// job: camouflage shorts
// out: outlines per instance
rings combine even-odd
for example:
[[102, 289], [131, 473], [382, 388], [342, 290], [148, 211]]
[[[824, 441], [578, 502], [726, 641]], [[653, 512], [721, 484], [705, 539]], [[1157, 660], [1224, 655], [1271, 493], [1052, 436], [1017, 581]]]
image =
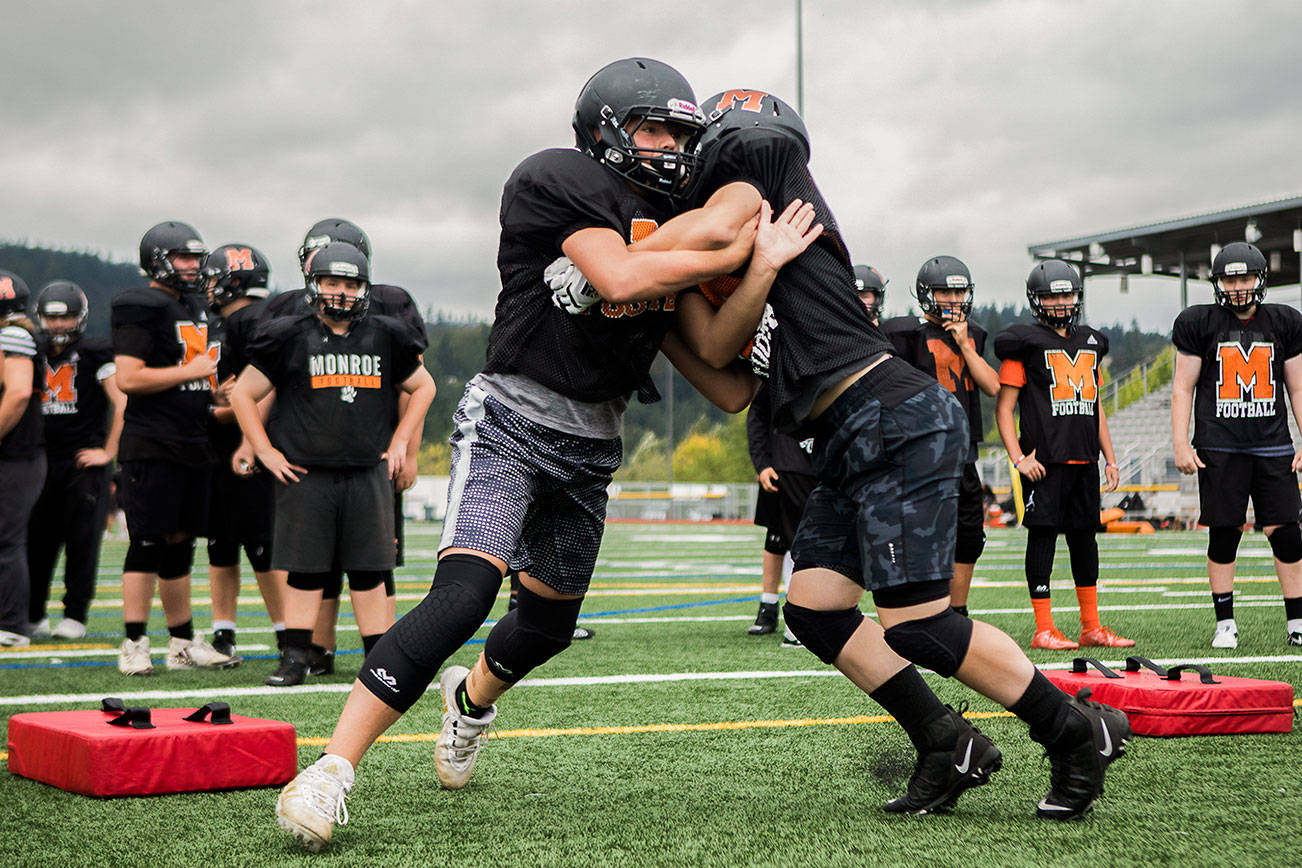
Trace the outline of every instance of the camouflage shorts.
[[844, 575], [871, 591], [907, 584], [952, 578], [959, 484], [968, 450], [968, 428], [961, 406], [946, 389], [935, 383], [893, 407], [883, 405], [868, 388], [856, 383], [819, 417], [814, 459], [819, 484], [810, 497], [791, 549], [797, 565], [823, 567]]

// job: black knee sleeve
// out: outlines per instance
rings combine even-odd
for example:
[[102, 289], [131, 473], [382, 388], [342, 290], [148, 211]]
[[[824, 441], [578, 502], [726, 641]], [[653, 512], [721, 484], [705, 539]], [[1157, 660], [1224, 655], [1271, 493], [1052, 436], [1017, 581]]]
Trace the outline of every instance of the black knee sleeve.
[[1209, 561], [1223, 565], [1231, 564], [1236, 561], [1237, 551], [1243, 532], [1237, 527], [1210, 527], [1208, 533], [1208, 540], [1207, 557]]
[[267, 572], [271, 570], [271, 542], [257, 542], [255, 543], [246, 543], [244, 549], [252, 569], [256, 572]]
[[1297, 523], [1277, 527], [1267, 538], [1275, 558], [1281, 562], [1287, 564], [1295, 563], [1302, 559], [1302, 531]]
[[125, 572], [133, 572], [157, 574], [159, 570], [159, 560], [163, 547], [162, 543], [152, 540], [138, 540], [133, 538], [129, 542], [123, 568]]
[[784, 605], [783, 614], [786, 625], [801, 642], [824, 663], [831, 665], [864, 619], [863, 615], [856, 607], [827, 611], [810, 609], [787, 601]]
[[323, 600], [338, 600], [341, 594], [343, 585], [343, 570], [336, 568], [328, 572], [319, 575], [323, 576], [322, 582], [319, 586], [323, 593]]
[[776, 555], [783, 556], [789, 551], [789, 547], [779, 533], [770, 529], [766, 534], [763, 549], [765, 552]]
[[1099, 573], [1099, 559], [1096, 533], [1091, 530], [1076, 530], [1065, 533], [1067, 542], [1074, 583], [1076, 587], [1091, 587], [1097, 585]]
[[232, 541], [209, 538], [206, 545], [208, 559], [210, 566], [221, 568], [236, 566], [239, 561], [239, 545]]
[[386, 580], [392, 578], [392, 571], [372, 571], [350, 570], [347, 573], [350, 590], [357, 592], [363, 592], [371, 590], [384, 584]]
[[162, 544], [160, 548], [157, 573], [160, 580], [169, 580], [189, 576], [191, 572], [195, 547], [194, 538], [179, 542]]
[[1049, 597], [1049, 584], [1053, 567], [1057, 535], [1056, 531], [1044, 528], [1028, 528], [1028, 533], [1025, 556], [1025, 569], [1028, 587], [1032, 599]]
[[297, 590], [312, 591], [321, 590], [330, 579], [330, 573], [314, 573], [300, 572], [290, 570], [288, 574], [287, 585]]
[[522, 585], [517, 592], [517, 606], [506, 614], [493, 628], [486, 640], [484, 655], [487, 666], [494, 675], [505, 682], [514, 683], [568, 647], [571, 643], [583, 599], [555, 600], [541, 597]]
[[967, 653], [973, 628], [972, 621], [949, 608], [936, 615], [904, 622], [885, 629], [885, 641], [900, 656], [918, 665], [929, 669], [944, 677], [952, 677], [962, 663]]
[[983, 552], [986, 539], [984, 531], [981, 527], [967, 527], [960, 525], [957, 532], [955, 554], [955, 562], [963, 564], [975, 564]]
[[[396, 582], [393, 570], [384, 571], [384, 577], [383, 581], [387, 597], [396, 597]], [[401, 562], [397, 565], [401, 566]]]

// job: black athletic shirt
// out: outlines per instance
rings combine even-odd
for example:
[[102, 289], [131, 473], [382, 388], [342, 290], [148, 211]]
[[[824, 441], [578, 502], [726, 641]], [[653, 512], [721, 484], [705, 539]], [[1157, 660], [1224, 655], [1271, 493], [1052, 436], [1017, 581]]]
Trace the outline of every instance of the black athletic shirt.
[[[404, 288], [395, 285], [375, 284], [368, 288], [370, 302], [367, 315], [383, 315], [399, 320], [411, 331], [412, 338], [420, 344], [422, 353], [427, 346], [428, 338], [424, 319], [411, 296]], [[315, 313], [315, 309], [308, 306], [305, 299], [305, 289], [301, 288], [293, 291], [273, 294], [260, 307], [264, 321], [287, 315], [297, 315], [305, 313]]]
[[500, 210], [501, 231], [498, 258], [501, 286], [489, 339], [485, 373], [520, 373], [572, 400], [594, 403], [625, 397], [636, 390], [646, 402], [659, 399], [648, 373], [663, 338], [671, 326], [676, 296], [627, 304], [601, 303], [576, 316], [555, 307], [543, 276], [544, 269], [563, 253], [561, 244], [571, 235], [586, 228], [608, 228], [630, 243], [650, 235], [671, 214], [668, 203], [651, 202], [636, 193], [624, 179], [575, 149], [548, 149], [523, 160], [505, 183]]
[[81, 449], [102, 448], [107, 438], [110, 418], [110, 403], [102, 381], [113, 372], [114, 354], [108, 340], [94, 337], [81, 337], [70, 342], [56, 355], [44, 337], [38, 342], [45, 357], [41, 408], [44, 418], [47, 456], [54, 459], [72, 458]]
[[1192, 306], [1179, 314], [1173, 328], [1173, 342], [1180, 352], [1200, 358], [1202, 366], [1195, 388], [1193, 446], [1224, 451], [1254, 451], [1263, 449], [1281, 454], [1292, 454], [1291, 438], [1288, 426], [1284, 363], [1302, 352], [1302, 314], [1288, 305], [1260, 304], [1253, 317], [1243, 322], [1234, 313], [1215, 303]]
[[769, 385], [762, 384], [750, 403], [747, 418], [747, 430], [748, 450], [754, 467], [757, 473], [770, 466], [780, 474], [788, 472], [809, 476], [815, 475], [811, 457], [813, 446], [813, 437], [797, 438], [775, 430], [772, 423], [772, 411]]
[[398, 386], [419, 368], [422, 347], [405, 324], [389, 316], [367, 314], [342, 335], [332, 334], [312, 311], [263, 321], [248, 349], [248, 363], [265, 375], [275, 388], [278, 413], [270, 420], [270, 440], [291, 462], [308, 467], [370, 467], [380, 462], [394, 431]]
[[[33, 365], [33, 383], [32, 394], [15, 426], [0, 441], [0, 459], [17, 460], [33, 459], [42, 454], [44, 450], [43, 422], [40, 405], [41, 382], [44, 363], [34, 336], [27, 328], [17, 324], [0, 327], [0, 360], [5, 356], [29, 359]], [[9, 496], [1, 492], [0, 496]]]
[[[180, 366], [201, 353], [217, 354], [217, 348], [209, 347], [207, 311], [198, 295], [187, 294], [179, 298], [155, 286], [123, 290], [113, 298], [111, 311], [112, 341], [115, 354], [139, 358], [150, 368]], [[215, 460], [208, 433], [208, 412], [216, 376], [186, 382], [156, 393], [128, 395], [124, 426], [119, 449], [119, 461], [160, 460], [191, 466], [206, 466]]]
[[872, 322], [856, 293], [851, 261], [834, 218], [810, 174], [801, 148], [793, 139], [774, 131], [754, 128], [727, 133], [708, 153], [697, 203], [702, 203], [715, 191], [731, 182], [750, 182], [778, 213], [794, 198], [815, 204], [815, 221], [824, 224], [823, 233], [805, 252], [784, 266], [772, 288], [749, 357], [755, 374], [768, 378], [777, 429], [791, 432], [806, 418], [818, 394], [883, 353], [891, 352], [891, 345]]
[[[981, 394], [972, 377], [963, 356], [951, 334], [941, 326], [923, 317], [902, 316], [889, 319], [882, 323], [881, 330], [891, 342], [896, 354], [923, 372], [935, 377], [946, 389], [953, 393], [966, 413], [973, 443], [981, 443], [983, 434], [980, 401]], [[984, 354], [987, 332], [978, 323], [968, 320], [968, 331], [978, 355]]]
[[[218, 371], [218, 383], [224, 382], [227, 378], [238, 375], [248, 363], [248, 349], [254, 334], [265, 318], [266, 301], [258, 299], [234, 312], [228, 317], [215, 317], [210, 326], [210, 342], [220, 347]], [[239, 446], [242, 438], [240, 427], [236, 423], [222, 424], [213, 419], [210, 425], [210, 431], [215, 449], [220, 459], [229, 458]]]
[[1037, 449], [1036, 459], [1045, 464], [1097, 460], [1099, 453], [1099, 407], [1100, 367], [1109, 345], [1105, 335], [1087, 326], [1077, 326], [1069, 336], [1063, 337], [1051, 328], [1039, 323], [1019, 323], [1008, 327], [996, 336], [994, 345], [996, 356], [1001, 360], [1000, 383], [1019, 387], [1020, 436], [1019, 445], [1025, 454]]

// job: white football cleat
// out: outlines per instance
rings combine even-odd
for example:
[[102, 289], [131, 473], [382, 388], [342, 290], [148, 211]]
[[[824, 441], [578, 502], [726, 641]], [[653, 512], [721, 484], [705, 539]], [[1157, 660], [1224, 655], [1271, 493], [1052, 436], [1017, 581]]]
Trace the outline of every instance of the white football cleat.
[[483, 735], [496, 717], [497, 710], [494, 704], [482, 718], [467, 717], [457, 708], [456, 691], [470, 671], [464, 666], [452, 666], [445, 670], [440, 679], [440, 685], [444, 709], [442, 728], [436, 742], [435, 755], [435, 765], [440, 785], [446, 789], [460, 789], [468, 783], [474, 768]]
[[147, 676], [154, 675], [155, 671], [150, 658], [149, 636], [143, 636], [137, 640], [124, 639], [120, 649], [118, 660], [118, 669], [122, 674], [130, 676]]
[[30, 634], [31, 638], [48, 638], [52, 635], [49, 617], [46, 617], [31, 626]]
[[166, 669], [171, 670], [200, 669], [224, 669], [238, 666], [242, 659], [223, 654], [215, 649], [207, 642], [201, 639], [193, 639], [189, 640], [171, 636], [166, 661]]
[[299, 773], [280, 793], [275, 810], [277, 825], [297, 839], [311, 852], [318, 852], [330, 843], [334, 824], [345, 825], [349, 819], [345, 799], [354, 784], [355, 774], [352, 765], [345, 758], [333, 755], [325, 755]]
[[1217, 622], [1211, 644], [1212, 648], [1227, 649], [1235, 649], [1238, 645], [1238, 634], [1236, 622], [1232, 619]]
[[86, 624], [69, 618], [64, 617], [50, 632], [53, 637], [73, 640], [85, 637], [87, 630]]

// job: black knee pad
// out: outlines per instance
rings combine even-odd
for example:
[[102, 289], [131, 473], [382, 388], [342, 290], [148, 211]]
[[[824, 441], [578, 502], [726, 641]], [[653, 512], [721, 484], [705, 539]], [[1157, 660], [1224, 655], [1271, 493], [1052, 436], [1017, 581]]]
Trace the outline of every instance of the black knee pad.
[[900, 656], [918, 665], [929, 669], [944, 677], [952, 677], [962, 663], [967, 653], [973, 629], [973, 622], [950, 608], [938, 614], [897, 624], [885, 630], [885, 641]]
[[388, 643], [391, 637], [409, 659], [419, 666], [437, 670], [449, 656], [471, 638], [487, 617], [494, 603], [503, 578], [499, 569], [483, 558], [468, 554], [452, 554], [444, 557], [439, 561], [430, 590], [419, 604], [396, 621], [376, 650]]
[[1231, 564], [1236, 561], [1237, 551], [1242, 535], [1240, 528], [1232, 527], [1210, 527], [1208, 533], [1208, 541], [1207, 556], [1208, 560], [1214, 563], [1224, 565]]
[[1302, 559], [1302, 531], [1297, 523], [1277, 527], [1267, 538], [1275, 558], [1281, 562], [1287, 564], [1295, 563]]
[[779, 533], [770, 529], [766, 534], [763, 549], [767, 553], [778, 555], [784, 555], [789, 551], [789, 546]]
[[975, 564], [983, 552], [986, 539], [984, 531], [981, 527], [968, 527], [960, 526], [957, 532], [955, 554], [955, 562], [963, 564]]
[[245, 543], [244, 550], [252, 569], [256, 572], [267, 572], [271, 570], [271, 545], [269, 541], [261, 541], [263, 542]]
[[239, 545], [232, 541], [209, 538], [206, 545], [209, 564], [213, 567], [224, 568], [238, 565], [239, 559]]
[[400, 646], [394, 630], [390, 630], [378, 637], [373, 647], [366, 651], [365, 658], [357, 677], [359, 682], [381, 701], [398, 712], [405, 713], [426, 691], [438, 671], [438, 666], [415, 662]]
[[192, 538], [184, 541], [163, 544], [160, 548], [157, 573], [160, 580], [168, 580], [180, 578], [190, 575], [192, 567], [196, 541]]
[[1078, 587], [1089, 587], [1097, 585], [1099, 573], [1099, 559], [1096, 533], [1092, 530], [1075, 530], [1066, 532], [1066, 541], [1068, 546], [1074, 584]]
[[288, 586], [296, 590], [311, 591], [322, 590], [331, 577], [331, 573], [314, 573], [294, 571], [290, 570], [288, 574], [287, 582]]
[[157, 574], [159, 570], [159, 561], [163, 546], [161, 542], [154, 540], [140, 540], [130, 539], [123, 566], [124, 572], [135, 572], [153, 574]]
[[783, 614], [786, 625], [799, 640], [824, 663], [832, 664], [865, 617], [857, 607], [828, 611], [811, 609], [789, 602], [784, 603]]
[[511, 610], [494, 626], [485, 643], [484, 658], [491, 672], [505, 682], [514, 683], [570, 645], [583, 599], [555, 600], [542, 597], [522, 585], [517, 592], [517, 607]]
[[323, 576], [322, 582], [319, 586], [323, 593], [323, 600], [338, 600], [341, 594], [343, 585], [343, 571], [337, 568], [319, 575]]
[[371, 590], [384, 584], [386, 580], [392, 578], [392, 571], [372, 571], [350, 570], [347, 573], [350, 590], [357, 592], [363, 592]]

